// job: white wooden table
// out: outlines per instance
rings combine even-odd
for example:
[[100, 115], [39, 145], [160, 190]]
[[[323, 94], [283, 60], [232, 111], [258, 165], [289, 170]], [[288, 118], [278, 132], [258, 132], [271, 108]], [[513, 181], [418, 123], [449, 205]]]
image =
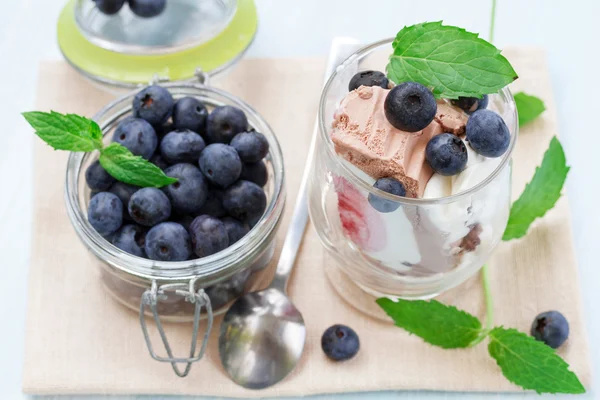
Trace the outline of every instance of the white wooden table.
[[[600, 181], [596, 175], [600, 168], [600, 133], [596, 119], [598, 115], [591, 96], [600, 93], [600, 59], [598, 52], [600, 2], [596, 0], [498, 0], [495, 43], [500, 47], [507, 45], [534, 45], [546, 48], [558, 107], [561, 135], [572, 168], [567, 186], [570, 196], [574, 235], [586, 314], [596, 314], [586, 321], [591, 344], [596, 391], [579, 398], [600, 398], [600, 321], [595, 310], [600, 301], [600, 267], [593, 253], [599, 244], [596, 230], [600, 225], [600, 213], [596, 207], [600, 193]], [[0, 0], [0, 9], [0, 165], [3, 185], [0, 190], [0, 250], [3, 281], [0, 290], [0, 310], [2, 321], [0, 332], [0, 399], [26, 398], [20, 393], [28, 260], [31, 228], [32, 168], [31, 144], [34, 136], [29, 134], [20, 112], [33, 109], [37, 67], [40, 60], [61, 58], [55, 39], [55, 26], [59, 11], [67, 0]], [[442, 20], [449, 24], [458, 25], [487, 37], [491, 0], [257, 0], [260, 17], [259, 33], [247, 57], [281, 57], [326, 55], [332, 38], [336, 36], [352, 36], [367, 42], [394, 35], [402, 27], [416, 22]], [[481, 398], [481, 395], [418, 392], [365, 394], [317, 397], [346, 400], [360, 399], [425, 398], [429, 399], [456, 398]], [[485, 398], [538, 398], [535, 394], [519, 395], [489, 395]]]

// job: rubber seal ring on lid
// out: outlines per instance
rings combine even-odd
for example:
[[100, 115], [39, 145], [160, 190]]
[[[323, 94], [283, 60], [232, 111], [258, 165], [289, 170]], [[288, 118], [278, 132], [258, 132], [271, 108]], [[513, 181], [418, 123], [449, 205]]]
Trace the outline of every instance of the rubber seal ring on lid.
[[[210, 299], [203, 289], [195, 290], [196, 279], [191, 279], [188, 285], [179, 283], [175, 284], [166, 284], [159, 287], [156, 281], [152, 281], [151, 288], [146, 290], [142, 295], [140, 307], [140, 323], [147, 347], [152, 358], [160, 362], [170, 362], [176, 375], [183, 378], [187, 376], [191, 370], [192, 364], [201, 360], [205, 353], [213, 323], [213, 314]], [[192, 337], [189, 357], [183, 358], [174, 357], [172, 350], [165, 332], [157, 309], [158, 301], [166, 297], [165, 291], [173, 292], [177, 295], [184, 297], [185, 301], [195, 304]], [[154, 350], [149, 334], [145, 314], [146, 307], [149, 307], [151, 311], [166, 352], [168, 357], [164, 357], [158, 356]], [[200, 350], [197, 355], [196, 353], [201, 311], [203, 307], [206, 308], [207, 316], [207, 325]], [[186, 363], [185, 369], [182, 372], [177, 364]]]

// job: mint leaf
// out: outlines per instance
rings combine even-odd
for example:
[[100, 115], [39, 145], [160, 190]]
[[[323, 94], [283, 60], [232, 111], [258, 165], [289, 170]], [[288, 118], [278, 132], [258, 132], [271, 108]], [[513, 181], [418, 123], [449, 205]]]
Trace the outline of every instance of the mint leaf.
[[519, 126], [522, 126], [534, 120], [546, 110], [545, 105], [542, 100], [535, 96], [529, 95], [523, 92], [520, 92], [516, 94], [515, 93], [514, 98], [518, 113]]
[[177, 179], [166, 176], [160, 168], [141, 157], [133, 154], [125, 147], [117, 143], [112, 143], [102, 150], [99, 159], [100, 163], [105, 170], [116, 179], [125, 183], [143, 187], [160, 187], [168, 185], [177, 181]]
[[496, 47], [472, 33], [457, 27], [442, 25], [442, 22], [429, 22], [403, 28], [397, 35], [393, 43], [393, 51], [386, 69], [388, 78], [397, 83], [408, 81], [414, 81], [431, 88], [435, 96], [454, 99], [460, 96], [477, 97], [496, 92], [515, 80], [518, 76], [508, 61]]
[[24, 117], [35, 130], [35, 134], [56, 150], [67, 150], [77, 152], [88, 152], [102, 148], [102, 133], [96, 122], [92, 120], [72, 114], [63, 115], [53, 111], [49, 113], [43, 112], [29, 112], [23, 113]]
[[534, 390], [539, 393], [567, 393], [576, 394], [585, 393], [585, 389], [575, 374], [568, 369], [569, 365], [555, 353], [553, 349], [529, 336], [514, 329], [506, 329], [502, 327], [496, 327], [489, 333], [490, 341], [488, 348], [489, 353], [496, 361], [506, 378], [512, 382], [526, 389]]
[[525, 189], [517, 201], [514, 202], [511, 208], [508, 224], [503, 236], [503, 241], [520, 238], [524, 236], [535, 219], [544, 216], [546, 212], [553, 208], [560, 197], [563, 186], [570, 168], [566, 163], [566, 158], [562, 146], [555, 136], [551, 141], [548, 149], [545, 153], [541, 166], [537, 167], [534, 175], [531, 181], [526, 185]]
[[397, 326], [420, 337], [428, 343], [445, 348], [466, 348], [479, 337], [482, 332], [481, 322], [474, 316], [451, 306], [446, 305], [434, 300], [428, 301], [418, 300], [410, 301], [401, 299], [395, 302], [387, 298], [379, 298], [377, 303], [394, 321]]

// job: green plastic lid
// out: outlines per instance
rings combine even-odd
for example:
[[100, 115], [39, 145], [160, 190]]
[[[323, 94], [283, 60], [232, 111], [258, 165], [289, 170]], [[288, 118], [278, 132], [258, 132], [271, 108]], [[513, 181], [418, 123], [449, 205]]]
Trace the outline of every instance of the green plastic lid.
[[110, 51], [93, 44], [85, 38], [78, 28], [75, 19], [75, 8], [76, 0], [71, 0], [63, 9], [58, 21], [57, 32], [59, 46], [68, 63], [90, 78], [103, 83], [123, 87], [130, 87], [149, 83], [155, 76], [173, 81], [187, 80], [193, 78], [198, 68], [207, 73], [214, 74], [228, 67], [240, 58], [252, 42], [257, 30], [257, 15], [254, 0], [237, 0], [237, 9], [230, 23], [221, 32], [211, 39], [195, 47], [175, 53], [143, 55], [124, 54]]

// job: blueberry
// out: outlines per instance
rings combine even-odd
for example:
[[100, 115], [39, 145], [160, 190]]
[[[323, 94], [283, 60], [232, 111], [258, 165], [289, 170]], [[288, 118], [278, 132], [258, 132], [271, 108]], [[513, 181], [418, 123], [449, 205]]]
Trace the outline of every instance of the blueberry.
[[350, 81], [348, 89], [351, 91], [356, 89], [362, 86], [378, 86], [387, 89], [389, 86], [389, 81], [385, 74], [379, 71], [368, 70], [366, 71], [362, 71], [355, 74]]
[[185, 97], [178, 100], [175, 104], [172, 117], [175, 129], [182, 130], [190, 130], [202, 134], [205, 130], [208, 112], [204, 104], [194, 97]]
[[234, 136], [241, 132], [246, 131], [248, 126], [248, 122], [246, 116], [242, 110], [232, 106], [219, 106], [212, 111], [207, 118], [206, 134], [206, 138], [209, 143], [230, 143]]
[[126, 0], [93, 0], [96, 4], [98, 10], [107, 15], [113, 15], [119, 12], [123, 6]]
[[159, 167], [160, 169], [164, 170], [169, 167], [169, 163], [166, 162], [159, 153], [155, 153], [150, 159], [149, 161]]
[[171, 122], [168, 122], [162, 125], [158, 125], [154, 126], [155, 132], [160, 141], [167, 134], [175, 130], [176, 130], [174, 126]]
[[195, 213], [199, 212], [208, 195], [209, 188], [204, 177], [198, 168], [191, 164], [182, 163], [171, 166], [165, 170], [165, 175], [179, 179], [178, 181], [163, 188], [164, 191], [170, 199], [173, 210], [178, 213], [183, 214]]
[[113, 245], [126, 252], [139, 257], [146, 257], [145, 248], [146, 229], [138, 225], [131, 224], [122, 226], [115, 234], [112, 240]]
[[473, 97], [459, 97], [458, 99], [454, 99], [450, 100], [451, 104], [455, 106], [460, 108], [468, 114], [472, 114], [474, 112], [478, 110], [485, 109], [487, 108], [489, 102], [489, 98], [487, 94], [481, 98]]
[[204, 140], [199, 134], [189, 130], [177, 130], [169, 133], [163, 138], [160, 144], [160, 152], [163, 159], [170, 164], [183, 163], [197, 163], [201, 153], [206, 146]]
[[136, 118], [128, 118], [120, 123], [116, 129], [113, 135], [112, 141], [119, 143], [130, 150], [133, 154], [141, 156], [146, 159], [149, 159], [154, 153], [158, 144], [158, 139], [153, 127], [149, 123], [142, 119]]
[[344, 325], [336, 324], [327, 329], [324, 333], [321, 339], [321, 345], [324, 352], [329, 358], [335, 361], [343, 361], [353, 358], [359, 350], [360, 346], [360, 342], [358, 336], [354, 330]]
[[260, 161], [256, 163], [244, 163], [242, 166], [242, 171], [240, 177], [241, 180], [245, 180], [250, 181], [264, 188], [268, 180], [268, 173], [266, 165], [263, 161]]
[[238, 153], [241, 160], [246, 163], [255, 163], [261, 161], [268, 154], [269, 148], [269, 144], [265, 136], [258, 132], [252, 131], [250, 132], [244, 132], [240, 133], [233, 138], [230, 144]]
[[510, 142], [510, 133], [508, 128], [503, 119], [496, 113], [486, 109], [474, 112], [469, 118], [466, 125], [466, 137], [470, 145], [475, 152], [484, 156], [494, 158], [499, 157], [505, 153], [509, 146]]
[[190, 215], [182, 215], [173, 219], [173, 222], [175, 222], [181, 225], [189, 232], [191, 223], [194, 219], [195, 218]]
[[241, 173], [242, 167], [242, 163], [235, 149], [231, 146], [219, 143], [208, 145], [202, 152], [199, 159], [199, 165], [202, 172], [210, 182], [220, 187], [225, 188], [237, 181]]
[[536, 317], [531, 327], [531, 334], [536, 340], [544, 342], [547, 345], [555, 349], [561, 346], [565, 342], [569, 335], [569, 324], [565, 317], [559, 311], [549, 311], [540, 314]]
[[128, 0], [131, 11], [135, 14], [140, 17], [147, 18], [155, 17], [161, 14], [164, 10], [166, 6], [166, 0]]
[[[378, 179], [373, 186], [376, 188], [397, 196], [406, 196], [406, 190], [401, 182], [394, 178], [388, 177]], [[391, 213], [399, 208], [399, 203], [384, 199], [376, 195], [370, 193], [368, 197], [369, 202], [373, 208], [382, 213]]]
[[88, 222], [103, 236], [112, 234], [121, 227], [123, 219], [123, 207], [122, 203], [116, 195], [108, 192], [100, 192], [91, 198], [88, 207]]
[[250, 229], [248, 225], [234, 218], [230, 217], [226, 217], [221, 220], [223, 223], [227, 231], [229, 239], [229, 245], [231, 245], [238, 241], [248, 233]]
[[139, 224], [146, 226], [153, 226], [168, 219], [171, 213], [171, 205], [168, 198], [165, 193], [158, 189], [149, 187], [140, 189], [131, 196], [128, 207], [129, 213], [132, 219]]
[[140, 187], [124, 183], [119, 181], [114, 183], [109, 190], [109, 191], [117, 196], [121, 201], [123, 205], [123, 219], [127, 221], [132, 220], [128, 212], [128, 207], [129, 201], [131, 197], [134, 193], [140, 189]]
[[391, 125], [400, 130], [407, 132], [416, 132], [421, 130], [428, 126], [433, 120], [437, 111], [437, 103], [431, 91], [421, 84], [414, 82], [406, 82], [398, 85], [391, 89], [386, 98], [384, 104], [384, 111], [387, 119]]
[[174, 222], [163, 222], [150, 229], [146, 236], [145, 245], [145, 250], [148, 258], [161, 261], [184, 261], [189, 259], [191, 252], [190, 236], [183, 226]]
[[425, 153], [426, 159], [432, 169], [440, 175], [449, 176], [458, 174], [466, 168], [468, 157], [467, 149], [463, 141], [458, 137], [450, 133], [443, 133], [430, 139], [426, 147]]
[[195, 218], [190, 225], [190, 230], [193, 249], [195, 254], [200, 258], [208, 256], [219, 252], [229, 246], [229, 240], [227, 231], [224, 224], [217, 218], [206, 215], [202, 215]]
[[145, 88], [135, 95], [133, 102], [133, 113], [136, 118], [140, 118], [145, 120], [152, 125], [163, 125], [171, 116], [174, 104], [174, 99], [168, 90], [162, 87], [156, 85], [152, 85]]
[[102, 167], [98, 161], [94, 161], [87, 169], [85, 175], [86, 181], [90, 189], [94, 191], [107, 191], [116, 180]]
[[265, 193], [261, 187], [251, 182], [240, 180], [226, 190], [223, 197], [223, 205], [228, 214], [237, 219], [243, 221], [248, 221], [252, 225], [261, 217], [265, 210], [267, 201]]
[[211, 188], [209, 192], [206, 200], [204, 204], [198, 213], [198, 215], [207, 215], [219, 218], [225, 216], [227, 213], [223, 206], [223, 198], [224, 192], [217, 188]]
[[231, 301], [237, 298], [244, 293], [246, 284], [251, 274], [251, 269], [247, 269], [234, 275], [229, 279], [224, 282], [217, 284], [206, 289], [206, 293], [210, 299], [213, 309], [219, 309]]

